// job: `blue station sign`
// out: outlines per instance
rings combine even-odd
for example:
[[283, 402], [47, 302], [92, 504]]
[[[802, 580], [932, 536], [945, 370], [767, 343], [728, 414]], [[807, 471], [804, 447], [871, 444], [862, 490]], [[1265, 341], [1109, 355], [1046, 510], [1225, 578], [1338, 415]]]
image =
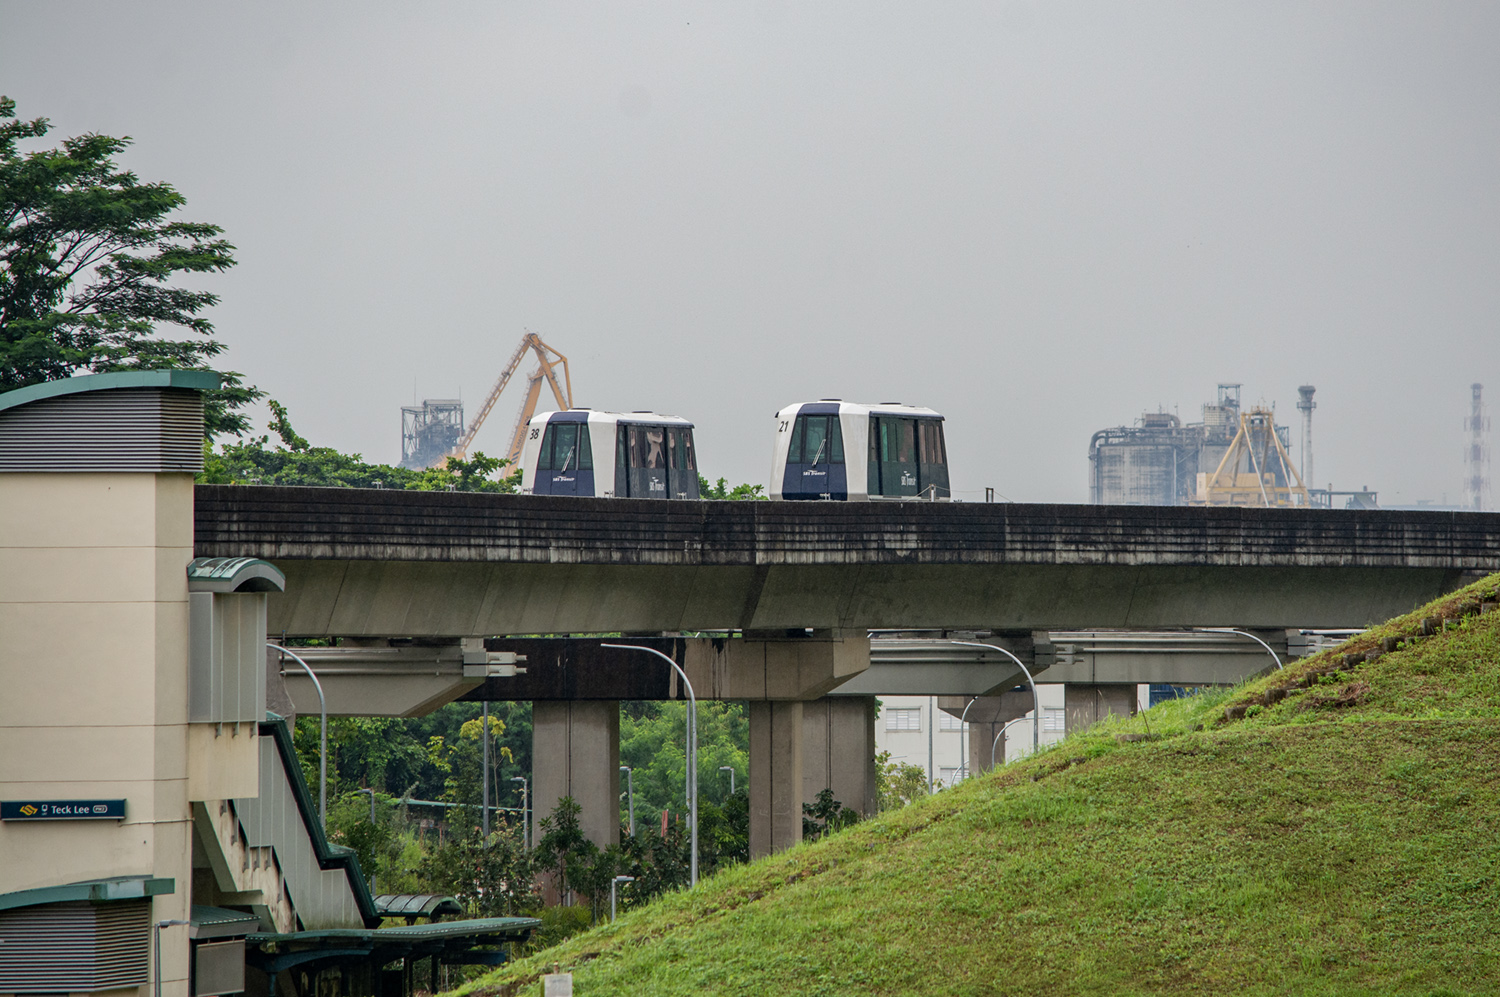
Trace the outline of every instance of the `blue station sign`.
[[11, 821], [77, 820], [85, 819], [108, 820], [123, 820], [125, 816], [125, 799], [107, 800], [38, 800], [0, 801], [0, 820]]

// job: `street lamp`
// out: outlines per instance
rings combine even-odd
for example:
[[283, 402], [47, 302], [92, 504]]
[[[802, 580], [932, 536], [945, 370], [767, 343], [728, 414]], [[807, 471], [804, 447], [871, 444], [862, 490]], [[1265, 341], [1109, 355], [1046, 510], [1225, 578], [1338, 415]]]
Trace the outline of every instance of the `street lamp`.
[[633, 771], [630, 766], [620, 765], [620, 771], [626, 774], [627, 782], [628, 815], [629, 821], [628, 825], [630, 837], [635, 837], [636, 832], [634, 812], [633, 781]]
[[1014, 661], [1024, 674], [1031, 689], [1033, 697], [1033, 712], [1035, 716], [1033, 754], [1039, 750], [1039, 738], [1041, 719], [1041, 715], [1038, 692], [1033, 677], [1022, 661], [1010, 651], [997, 645], [968, 641], [955, 640], [949, 642], [954, 644], [991, 649], [1006, 655]]
[[635, 881], [635, 877], [621, 875], [613, 878], [611, 885], [611, 921], [616, 920], [616, 890], [617, 884]]
[[698, 879], [698, 798], [696, 706], [696, 698], [690, 681], [681, 667], [670, 657], [650, 647], [635, 645], [601, 644], [600, 647], [644, 651], [657, 656], [669, 664], [681, 678], [685, 685], [689, 700], [686, 730], [687, 783], [686, 790], [690, 814], [690, 886], [696, 886]]
[[732, 797], [735, 793], [735, 769], [731, 766], [720, 766], [718, 771], [726, 771], [729, 773], [730, 781], [730, 794]]
[[1272, 656], [1278, 670], [1284, 667], [1282, 661], [1272, 648], [1264, 641], [1255, 635], [1246, 631], [1234, 628], [1197, 628], [1200, 632], [1227, 633], [1237, 634], [1252, 639], [1266, 650]]
[[979, 697], [974, 695], [966, 705], [960, 718], [961, 752], [961, 760], [959, 777], [960, 781], [967, 778], [967, 769], [968, 741], [966, 723], [966, 719], [969, 709]]
[[490, 830], [490, 778], [491, 774], [490, 751], [490, 728], [489, 703], [486, 699], [482, 705], [482, 739], [483, 743], [482, 758], [482, 830], [483, 840], [488, 842]]
[[528, 849], [532, 847], [531, 836], [529, 801], [529, 785], [526, 777], [517, 776], [509, 778], [509, 781], [522, 783], [522, 791], [523, 833], [525, 845]]
[[1009, 727], [1024, 720], [1026, 717], [1020, 717], [1007, 722], [996, 735], [992, 743], [991, 767], [993, 768], [996, 763], [996, 750], [999, 741]]
[[155, 957], [155, 987], [156, 997], [162, 997], [162, 977], [161, 954], [160, 932], [163, 927], [184, 926], [190, 925], [190, 920], [164, 920], [157, 922], [153, 925], [154, 931]]
[[326, 699], [320, 681], [309, 665], [299, 656], [283, 646], [274, 644], [268, 642], [267, 646], [277, 649], [300, 665], [314, 684], [320, 701], [321, 724], [320, 733], [320, 765], [319, 774], [320, 778], [319, 809], [320, 824], [326, 835], [326, 799], [327, 719]]

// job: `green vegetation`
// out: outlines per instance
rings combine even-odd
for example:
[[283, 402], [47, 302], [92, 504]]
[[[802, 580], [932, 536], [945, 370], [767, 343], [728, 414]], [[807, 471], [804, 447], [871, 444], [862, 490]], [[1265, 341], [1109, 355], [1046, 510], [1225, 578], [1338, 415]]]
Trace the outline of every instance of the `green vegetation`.
[[[22, 151], [23, 143], [47, 136], [48, 119], [17, 120], [14, 100], [0, 95], [0, 391], [85, 373], [168, 368], [210, 369], [209, 360], [224, 351], [203, 312], [219, 300], [213, 293], [172, 285], [177, 278], [225, 271], [234, 264], [233, 249], [216, 225], [172, 220], [185, 198], [167, 183], [144, 183], [115, 164], [114, 157], [128, 147], [130, 139], [91, 134], [65, 139], [59, 148]], [[241, 434], [249, 424], [237, 410], [263, 393], [241, 383], [241, 374], [221, 371], [224, 386], [205, 397], [205, 434]], [[180, 327], [200, 338], [173, 340], [157, 336], [160, 325]]]
[[733, 501], [750, 500], [767, 500], [768, 496], [764, 495], [764, 486], [760, 484], [753, 485], [744, 483], [729, 488], [725, 478], [721, 477], [712, 486], [707, 479], [699, 474], [700, 498], [707, 500], [729, 500]]
[[282, 445], [268, 449], [269, 433], [245, 442], [222, 445], [217, 454], [205, 443], [205, 465], [196, 480], [209, 484], [252, 484], [296, 486], [379, 488], [437, 491], [442, 490], [509, 493], [519, 488], [520, 471], [496, 480], [489, 476], [509, 465], [507, 461], [488, 457], [479, 451], [467, 459], [449, 458], [444, 466], [420, 470], [366, 463], [359, 454], [348, 455], [328, 447], [315, 447], [294, 431], [286, 408], [274, 399], [268, 402], [273, 414], [268, 428], [278, 436]]
[[[471, 984], [462, 993], [536, 994], [542, 969], [557, 961], [575, 973], [578, 994], [1021, 994], [1494, 994], [1500, 973], [1500, 797], [1500, 612], [1465, 613], [1495, 599], [1500, 576], [1492, 578], [1323, 654], [1240, 687], [1169, 702], [1135, 718], [1115, 718], [1038, 755], [770, 859], [727, 869], [691, 892], [680, 892]], [[1345, 656], [1380, 649], [1374, 661]]]

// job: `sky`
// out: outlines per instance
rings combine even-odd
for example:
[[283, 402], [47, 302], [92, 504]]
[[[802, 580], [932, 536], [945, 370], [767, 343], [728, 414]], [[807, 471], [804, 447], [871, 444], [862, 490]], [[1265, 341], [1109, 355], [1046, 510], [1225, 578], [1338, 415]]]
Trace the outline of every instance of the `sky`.
[[[956, 498], [980, 501], [987, 486], [1011, 501], [1087, 502], [1091, 434], [1163, 408], [1194, 422], [1220, 382], [1242, 382], [1245, 404], [1272, 403], [1297, 440], [1296, 386], [1313, 383], [1316, 484], [1379, 490], [1382, 504], [1461, 501], [1470, 383], [1485, 383], [1492, 413], [1500, 400], [1500, 5], [1471, 2], [1168, 2], [291, 4], [39, 3], [0, 0], [0, 87], [26, 116], [52, 119], [52, 140], [91, 131], [134, 138], [121, 162], [145, 180], [171, 182], [188, 200], [181, 218], [218, 224], [237, 248], [237, 267], [199, 282], [222, 297], [210, 316], [228, 349], [222, 362], [285, 404], [303, 437], [384, 463], [400, 458], [400, 407], [425, 398], [462, 397], [472, 415], [528, 329], [568, 356], [577, 405], [667, 412], [694, 420], [702, 472], [734, 482], [768, 482], [776, 409], [823, 397], [922, 404], [944, 413]], [[513, 382], [480, 432], [475, 449], [505, 451], [523, 385]]]

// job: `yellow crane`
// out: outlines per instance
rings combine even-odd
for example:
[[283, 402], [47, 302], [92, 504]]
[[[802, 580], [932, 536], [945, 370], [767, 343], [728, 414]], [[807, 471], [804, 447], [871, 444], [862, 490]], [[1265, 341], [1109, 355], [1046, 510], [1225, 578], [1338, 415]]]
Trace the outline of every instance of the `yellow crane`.
[[[536, 355], [540, 366], [529, 376], [527, 393], [519, 411], [506, 457], [513, 465], [519, 460], [527, 424], [536, 411], [543, 381], [549, 386], [560, 410], [572, 409], [571, 384], [567, 358], [544, 342], [539, 336], [527, 330], [519, 345], [495, 383], [479, 411], [452, 449], [443, 459], [450, 457], [464, 459], [476, 435], [502, 392], [530, 350]], [[562, 378], [560, 382], [558, 377], [560, 367]]]
[[1241, 414], [1238, 431], [1214, 473], [1198, 475], [1198, 494], [1189, 504], [1215, 506], [1309, 507], [1309, 493], [1277, 434], [1273, 412], [1264, 408], [1256, 408]]

